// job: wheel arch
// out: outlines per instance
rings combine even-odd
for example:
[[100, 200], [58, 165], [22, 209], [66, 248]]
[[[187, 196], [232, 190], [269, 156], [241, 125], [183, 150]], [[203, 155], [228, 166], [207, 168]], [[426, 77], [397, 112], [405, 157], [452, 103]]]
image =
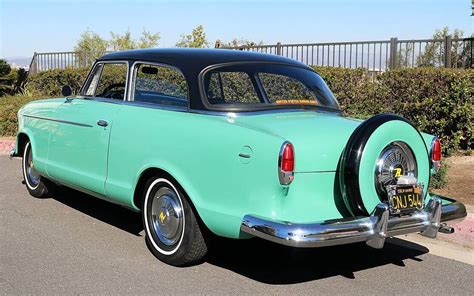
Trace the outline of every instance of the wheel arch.
[[203, 219], [195, 202], [189, 193], [182, 184], [181, 180], [170, 173], [166, 169], [156, 166], [152, 166], [145, 169], [140, 173], [138, 178], [134, 189], [133, 200], [133, 207], [140, 211], [142, 210], [143, 196], [144, 191], [146, 190], [145, 186], [148, 180], [153, 177], [158, 177], [168, 179], [173, 182], [174, 185], [177, 186], [180, 191], [184, 193], [184, 198], [186, 198], [193, 210], [200, 225], [204, 227], [206, 231], [212, 232], [208, 226]]
[[[21, 132], [17, 134], [16, 141], [16, 155], [19, 157], [23, 157], [23, 154], [26, 143], [29, 141], [31, 142], [30, 136], [25, 133], [25, 132]], [[34, 146], [32, 142], [32, 150]]]

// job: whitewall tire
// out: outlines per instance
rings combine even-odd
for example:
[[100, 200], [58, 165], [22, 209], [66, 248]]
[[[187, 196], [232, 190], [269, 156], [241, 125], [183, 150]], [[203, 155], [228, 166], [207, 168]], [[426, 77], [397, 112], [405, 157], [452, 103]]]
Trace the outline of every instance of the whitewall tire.
[[145, 236], [146, 242], [151, 252], [160, 260], [168, 264], [176, 266], [184, 266], [194, 264], [200, 261], [206, 255], [208, 248], [204, 233], [201, 228], [194, 210], [188, 201], [187, 197], [177, 184], [172, 180], [165, 178], [153, 177], [146, 183], [144, 192], [142, 212], [142, 216], [145, 232]]

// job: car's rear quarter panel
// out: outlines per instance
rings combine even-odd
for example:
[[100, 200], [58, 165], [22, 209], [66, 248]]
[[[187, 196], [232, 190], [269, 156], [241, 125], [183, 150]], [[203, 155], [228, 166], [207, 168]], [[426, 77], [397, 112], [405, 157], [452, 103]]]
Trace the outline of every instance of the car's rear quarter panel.
[[[264, 132], [236, 124], [226, 117], [169, 111], [151, 108], [131, 106], [124, 106], [114, 123], [110, 140], [108, 177], [106, 183], [106, 191], [115, 201], [130, 207], [141, 206], [132, 204], [135, 187], [142, 172], [149, 168], [157, 168], [162, 169], [172, 175], [188, 194], [204, 223], [216, 234], [238, 238], [240, 225], [243, 215], [254, 212], [271, 217], [274, 210], [281, 202], [280, 196], [283, 190], [278, 181], [277, 168], [278, 154], [283, 139]], [[249, 164], [242, 164], [238, 155], [245, 144], [253, 148], [253, 155]]]

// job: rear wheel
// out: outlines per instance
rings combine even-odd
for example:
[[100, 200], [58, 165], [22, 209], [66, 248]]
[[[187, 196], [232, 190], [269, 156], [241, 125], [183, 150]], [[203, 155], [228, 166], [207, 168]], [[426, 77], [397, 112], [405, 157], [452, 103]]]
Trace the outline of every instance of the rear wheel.
[[148, 246], [152, 253], [160, 260], [168, 264], [176, 266], [184, 266], [193, 264], [198, 262], [206, 255], [208, 248], [204, 233], [199, 225], [197, 217], [184, 194], [175, 183], [168, 179], [155, 177], [147, 182], [144, 193], [142, 216], [146, 235], [145, 239]]
[[30, 142], [28, 141], [25, 145], [23, 153], [22, 166], [23, 175], [25, 184], [29, 193], [33, 196], [39, 198], [43, 198], [48, 197], [52, 195], [55, 189], [56, 185], [52, 182], [48, 180], [43, 177], [35, 170], [34, 163], [34, 159], [32, 147]]

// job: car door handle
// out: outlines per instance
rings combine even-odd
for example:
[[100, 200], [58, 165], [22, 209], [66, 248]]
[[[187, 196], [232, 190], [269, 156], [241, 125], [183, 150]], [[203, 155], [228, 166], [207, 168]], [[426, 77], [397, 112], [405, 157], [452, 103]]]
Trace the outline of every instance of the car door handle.
[[97, 125], [104, 127], [108, 126], [108, 122], [104, 120], [98, 120], [97, 123]]

